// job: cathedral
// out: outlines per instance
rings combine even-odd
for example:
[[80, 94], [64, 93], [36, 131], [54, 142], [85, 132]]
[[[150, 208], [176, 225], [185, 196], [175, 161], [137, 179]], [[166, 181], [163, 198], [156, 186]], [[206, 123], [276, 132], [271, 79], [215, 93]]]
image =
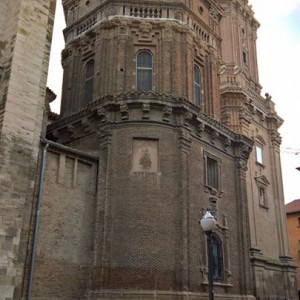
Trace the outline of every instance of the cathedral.
[[1, 0], [0, 8], [0, 300], [93, 300], [123, 299], [132, 300], [207, 300], [209, 291], [207, 240], [199, 222], [208, 208], [218, 223], [212, 237], [212, 271], [215, 300], [297, 300], [296, 266], [290, 258], [287, 235], [280, 157], [281, 138], [278, 131], [283, 121], [277, 113], [270, 94], [262, 95], [258, 74], [256, 42], [259, 25], [247, 0], [62, 0], [66, 25], [64, 31], [65, 45], [61, 57], [63, 75], [60, 116], [52, 113], [48, 105], [57, 97], [46, 85], [56, 0]]

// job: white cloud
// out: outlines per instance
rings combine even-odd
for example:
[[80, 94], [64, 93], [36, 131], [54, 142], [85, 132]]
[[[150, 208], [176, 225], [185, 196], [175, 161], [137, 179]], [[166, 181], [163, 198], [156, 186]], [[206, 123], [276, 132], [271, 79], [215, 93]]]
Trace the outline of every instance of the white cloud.
[[[264, 88], [264, 92], [268, 92], [272, 95], [276, 105], [277, 112], [285, 121], [280, 129], [283, 139], [282, 148], [294, 148], [296, 153], [300, 146], [300, 138], [299, 134], [300, 122], [300, 85], [298, 73], [300, 69], [300, 62], [299, 55], [300, 51], [299, 28], [292, 28], [288, 21], [296, 11], [300, 9], [300, 0], [251, 0], [248, 4], [252, 4], [255, 15], [261, 25], [258, 31], [258, 39], [257, 43], [258, 53], [258, 62], [260, 78], [260, 82]], [[300, 155], [296, 155], [289, 150], [290, 154], [283, 152], [281, 157], [282, 161], [283, 180], [285, 193], [285, 201], [289, 202], [300, 197], [300, 191], [299, 187], [300, 177], [300, 173], [295, 168], [300, 166]]]
[[274, 23], [285, 18], [286, 17], [294, 10], [300, 5], [300, 0], [249, 0], [249, 4], [253, 6], [253, 9], [255, 13], [255, 16], [262, 21], [265, 18], [269, 19], [268, 21], [272, 23]]
[[53, 112], [59, 113], [60, 109], [60, 105], [62, 82], [62, 78], [63, 72], [61, 64], [61, 52], [64, 47], [64, 40], [62, 31], [66, 27], [63, 12], [61, 1], [57, 1], [55, 19], [53, 36], [49, 66], [47, 85], [57, 96], [56, 100], [51, 104], [51, 108]]

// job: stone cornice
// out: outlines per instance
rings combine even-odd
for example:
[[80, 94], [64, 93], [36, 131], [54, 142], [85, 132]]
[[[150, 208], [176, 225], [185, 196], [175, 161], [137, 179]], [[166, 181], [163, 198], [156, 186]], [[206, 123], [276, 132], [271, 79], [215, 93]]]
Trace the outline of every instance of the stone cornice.
[[[70, 141], [74, 139], [81, 138], [94, 132], [100, 127], [107, 123], [113, 124], [134, 123], [154, 123], [160, 125], [186, 128], [191, 136], [198, 139], [206, 138], [206, 140], [216, 147], [222, 148], [225, 153], [233, 144], [237, 145], [244, 144], [250, 149], [252, 146], [252, 141], [246, 137], [235, 133], [201, 111], [199, 107], [190, 102], [186, 98], [148, 92], [149, 93], [127, 93], [116, 95], [108, 95], [92, 102], [84, 109], [76, 113], [61, 119], [53, 123], [48, 126], [47, 136], [62, 143]], [[66, 141], [62, 137], [66, 136], [70, 137]]]

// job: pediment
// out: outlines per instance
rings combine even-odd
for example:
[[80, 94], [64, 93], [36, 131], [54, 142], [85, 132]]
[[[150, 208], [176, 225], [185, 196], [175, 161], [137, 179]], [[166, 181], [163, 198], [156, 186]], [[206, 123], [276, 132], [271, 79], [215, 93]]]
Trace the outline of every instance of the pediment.
[[257, 183], [258, 184], [266, 186], [270, 185], [270, 183], [264, 175], [260, 176], [259, 176], [255, 178], [255, 179]]

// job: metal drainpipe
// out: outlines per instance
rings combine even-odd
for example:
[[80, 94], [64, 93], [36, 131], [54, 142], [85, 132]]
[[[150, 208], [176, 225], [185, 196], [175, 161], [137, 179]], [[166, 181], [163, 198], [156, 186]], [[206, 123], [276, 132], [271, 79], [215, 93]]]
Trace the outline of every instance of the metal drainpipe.
[[32, 287], [35, 258], [37, 243], [38, 231], [40, 215], [40, 211], [42, 199], [43, 183], [44, 178], [45, 168], [47, 149], [50, 143], [46, 142], [43, 146], [41, 161], [41, 164], [39, 178], [39, 185], [37, 202], [36, 215], [34, 230], [32, 244], [32, 252], [30, 266], [29, 275], [29, 279], [27, 295], [26, 300], [30, 300], [31, 298]]

